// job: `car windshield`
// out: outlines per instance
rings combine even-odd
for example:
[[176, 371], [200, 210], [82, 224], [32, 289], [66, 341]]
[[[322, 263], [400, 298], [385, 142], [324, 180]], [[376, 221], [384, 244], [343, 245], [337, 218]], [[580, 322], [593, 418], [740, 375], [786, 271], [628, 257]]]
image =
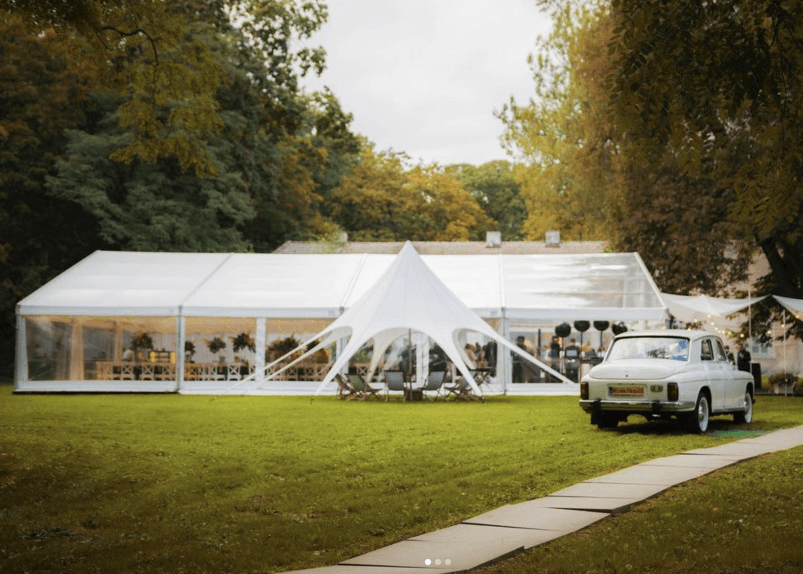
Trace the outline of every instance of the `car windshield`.
[[687, 361], [689, 354], [689, 339], [680, 337], [628, 337], [614, 341], [606, 360], [611, 361], [627, 359], [661, 359]]

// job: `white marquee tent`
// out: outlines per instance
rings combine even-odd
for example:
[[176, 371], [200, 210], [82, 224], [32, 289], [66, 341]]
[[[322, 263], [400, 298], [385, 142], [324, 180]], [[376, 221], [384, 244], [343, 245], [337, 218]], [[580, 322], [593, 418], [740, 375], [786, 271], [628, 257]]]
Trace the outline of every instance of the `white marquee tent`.
[[763, 300], [766, 296], [736, 299], [716, 298], [704, 295], [692, 296], [675, 295], [662, 293], [662, 297], [670, 313], [679, 320], [687, 322], [700, 321], [704, 322], [712, 318], [724, 319], [742, 311]]
[[773, 297], [788, 311], [794, 316], [799, 319], [803, 316], [803, 299], [797, 299], [785, 297], [774, 295]]
[[[92, 254], [17, 304], [18, 330], [15, 391], [217, 392], [230, 386], [219, 370], [200, 372], [200, 364], [230, 363], [246, 355], [253, 372], [265, 367], [264, 350], [274, 336], [319, 333], [358, 301], [394, 262], [395, 255], [349, 254], [308, 255], [97, 252]], [[567, 255], [432, 255], [420, 257], [433, 274], [467, 307], [491, 325], [507, 341], [512, 331], [532, 324], [549, 325], [576, 320], [626, 322], [662, 321], [667, 314], [659, 293], [637, 253]], [[139, 333], [147, 333], [159, 354], [132, 376], [120, 363], [124, 348], [131, 345]], [[300, 373], [295, 380], [278, 381], [264, 393], [312, 393], [320, 386], [321, 378], [304, 379]], [[500, 367], [501, 387], [508, 388], [510, 354], [502, 354]], [[243, 334], [249, 347], [260, 352], [233, 349], [234, 335]], [[228, 346], [216, 354], [206, 343], [218, 337]]]
[[502, 337], [454, 295], [423, 261], [408, 240], [392, 264], [366, 293], [343, 313], [335, 322], [312, 339], [321, 341], [298, 357], [296, 362], [339, 339], [348, 337], [348, 342], [324, 378], [316, 393], [320, 393], [348, 364], [349, 360], [369, 341], [373, 341], [371, 365], [368, 378], [370, 379], [375, 366], [394, 340], [414, 331], [428, 336], [443, 350], [476, 393], [482, 394], [466, 363], [466, 356], [460, 349], [461, 332], [470, 331], [479, 333], [501, 345], [571, 386], [574, 383]]

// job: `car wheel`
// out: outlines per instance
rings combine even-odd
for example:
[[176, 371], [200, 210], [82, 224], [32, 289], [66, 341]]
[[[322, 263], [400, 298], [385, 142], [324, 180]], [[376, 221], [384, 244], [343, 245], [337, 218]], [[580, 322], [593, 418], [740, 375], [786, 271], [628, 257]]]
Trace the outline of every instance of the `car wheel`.
[[699, 434], [705, 433], [708, 429], [710, 417], [710, 412], [708, 398], [706, 394], [701, 392], [698, 397], [694, 410], [688, 420], [692, 431]]
[[746, 390], [744, 397], [744, 405], [743, 412], [737, 413], [734, 414], [734, 422], [738, 424], [748, 424], [752, 423], [753, 413], [753, 398], [750, 392]]
[[619, 416], [615, 413], [606, 413], [602, 412], [604, 413], [599, 413], [597, 421], [597, 425], [599, 429], [612, 429], [617, 427], [620, 420]]

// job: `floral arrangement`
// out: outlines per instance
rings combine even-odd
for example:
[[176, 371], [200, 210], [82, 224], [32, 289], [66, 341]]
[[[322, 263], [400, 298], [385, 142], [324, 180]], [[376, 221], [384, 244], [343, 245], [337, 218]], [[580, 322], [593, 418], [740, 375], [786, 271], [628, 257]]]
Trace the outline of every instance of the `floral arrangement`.
[[222, 350], [226, 348], [227, 344], [219, 337], [214, 337], [211, 341], [207, 341], [207, 345], [211, 353], [217, 353]]
[[136, 351], [142, 349], [153, 349], [153, 341], [151, 337], [148, 333], [144, 332], [138, 332], [134, 337], [131, 342], [132, 349]]
[[266, 349], [266, 360], [274, 360], [279, 358], [292, 351], [301, 345], [301, 342], [291, 335], [291, 336], [284, 339], [279, 339], [272, 342]]
[[238, 352], [246, 348], [252, 352], [256, 351], [255, 341], [246, 333], [244, 332], [239, 334], [235, 337], [231, 337], [234, 352]]

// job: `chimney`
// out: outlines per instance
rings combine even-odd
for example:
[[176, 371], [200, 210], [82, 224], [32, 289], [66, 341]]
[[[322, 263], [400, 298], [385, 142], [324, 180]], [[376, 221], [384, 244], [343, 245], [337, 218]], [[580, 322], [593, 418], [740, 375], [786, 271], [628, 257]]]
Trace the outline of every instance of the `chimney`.
[[560, 247], [560, 230], [551, 230], [546, 232], [545, 246], [549, 247]]
[[501, 231], [488, 231], [486, 234], [486, 248], [501, 248]]

